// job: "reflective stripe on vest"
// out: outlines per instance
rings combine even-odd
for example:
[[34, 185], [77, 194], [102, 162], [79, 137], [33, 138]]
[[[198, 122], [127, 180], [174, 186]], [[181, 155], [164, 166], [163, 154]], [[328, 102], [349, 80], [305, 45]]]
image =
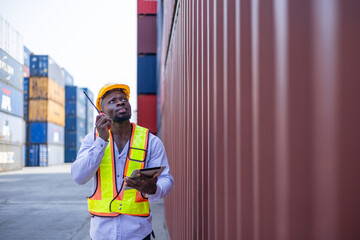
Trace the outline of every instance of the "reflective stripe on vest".
[[[114, 141], [110, 130], [110, 138], [100, 165], [97, 172], [97, 185], [94, 194], [88, 198], [88, 207], [90, 214], [98, 216], [117, 216], [120, 214], [139, 216], [148, 216], [150, 213], [150, 206], [147, 198], [144, 198], [140, 192], [134, 189], [128, 190], [123, 190], [124, 183], [119, 193], [117, 192], [115, 163], [114, 152]], [[130, 176], [133, 170], [144, 168], [148, 144], [149, 130], [132, 123], [133, 128], [131, 136], [127, 158], [124, 171], [124, 177]]]

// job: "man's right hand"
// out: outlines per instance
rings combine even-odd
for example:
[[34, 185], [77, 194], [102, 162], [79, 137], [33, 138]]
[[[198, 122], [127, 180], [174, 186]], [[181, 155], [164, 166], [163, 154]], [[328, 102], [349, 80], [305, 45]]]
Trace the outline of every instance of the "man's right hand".
[[99, 136], [100, 137], [104, 140], [107, 141], [109, 138], [109, 129], [111, 128], [112, 124], [112, 119], [108, 116], [103, 113], [100, 113], [100, 114], [96, 116], [96, 126]]

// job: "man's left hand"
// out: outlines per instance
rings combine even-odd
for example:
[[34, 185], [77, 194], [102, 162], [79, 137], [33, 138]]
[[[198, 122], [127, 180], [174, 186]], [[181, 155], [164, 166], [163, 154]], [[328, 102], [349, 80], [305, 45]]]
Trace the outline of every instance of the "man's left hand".
[[138, 179], [134, 179], [127, 177], [123, 180], [125, 181], [127, 186], [131, 187], [145, 194], [155, 194], [157, 189], [157, 185], [156, 184], [158, 176], [157, 174], [153, 174], [155, 175], [152, 177], [148, 177], [141, 173], [138, 173], [137, 175]]

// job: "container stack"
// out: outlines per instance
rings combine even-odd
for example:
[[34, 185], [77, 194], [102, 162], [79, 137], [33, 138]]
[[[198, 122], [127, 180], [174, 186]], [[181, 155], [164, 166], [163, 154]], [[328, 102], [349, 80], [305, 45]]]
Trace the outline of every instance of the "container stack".
[[28, 142], [28, 157], [27, 166], [44, 166], [60, 164], [64, 162], [64, 137], [65, 115], [65, 97], [64, 80], [61, 69], [51, 57], [47, 55], [30, 55], [30, 77], [28, 81]]
[[87, 125], [86, 98], [84, 94], [82, 89], [76, 86], [65, 86], [65, 112], [66, 116], [65, 125], [65, 162], [71, 162], [75, 161], [76, 157], [81, 145], [82, 141], [86, 134], [87, 130]]
[[23, 107], [23, 118], [25, 122], [25, 143], [23, 146], [23, 156], [22, 163], [23, 161], [23, 166], [27, 166], [27, 160], [28, 156], [27, 154], [26, 145], [29, 141], [29, 128], [27, 123], [28, 121], [28, 115], [29, 107], [28, 109], [29, 101], [28, 103], [29, 91], [29, 87], [30, 67], [30, 62], [31, 52], [28, 48], [24, 46], [24, 52], [23, 57], [24, 55], [24, 61], [22, 69], [23, 69]]
[[138, 0], [138, 11], [137, 9], [138, 17], [138, 45], [137, 84], [138, 98], [137, 121], [139, 125], [150, 129], [152, 133], [157, 134], [157, 100], [156, 67], [157, 34], [156, 25], [157, 1]]
[[23, 58], [22, 51], [23, 47], [22, 42], [22, 38], [18, 32], [9, 25], [10, 24], [0, 16], [0, 97], [0, 172], [10, 170], [20, 169], [22, 167], [23, 147], [25, 140], [25, 123], [23, 119], [23, 76], [22, 68]]
[[[86, 108], [86, 134], [94, 131], [94, 126], [95, 128], [94, 121], [94, 108], [90, 102], [91, 101], [85, 100], [86, 102], [85, 106]], [[91, 89], [86, 88], [82, 88], [83, 91], [85, 91], [91, 100], [93, 103], [94, 101], [94, 94], [89, 90]]]
[[74, 84], [74, 80], [73, 76], [69, 73], [68, 73], [66, 69], [63, 68], [61, 69], [62, 73], [62, 78], [63, 76], [65, 86], [73, 86]]
[[29, 78], [30, 76], [30, 60], [31, 52], [25, 45], [23, 49], [24, 53], [23, 54], [24, 57], [23, 70], [23, 77], [25, 78]]

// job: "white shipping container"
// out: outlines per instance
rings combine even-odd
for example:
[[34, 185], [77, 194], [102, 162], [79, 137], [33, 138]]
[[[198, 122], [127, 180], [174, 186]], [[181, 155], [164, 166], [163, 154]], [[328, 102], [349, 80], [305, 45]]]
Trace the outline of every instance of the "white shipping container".
[[0, 16], [0, 48], [2, 49], [19, 62], [19, 63], [24, 64], [24, 56], [23, 43], [23, 39], [19, 32], [10, 25], [5, 19]]
[[0, 143], [0, 172], [21, 169], [22, 167], [22, 145], [6, 144]]
[[25, 122], [23, 118], [11, 115], [0, 111], [0, 144], [2, 143], [17, 144], [23, 144], [25, 141]]
[[64, 159], [64, 145], [48, 144], [48, 166], [55, 165], [63, 164], [65, 160]]

